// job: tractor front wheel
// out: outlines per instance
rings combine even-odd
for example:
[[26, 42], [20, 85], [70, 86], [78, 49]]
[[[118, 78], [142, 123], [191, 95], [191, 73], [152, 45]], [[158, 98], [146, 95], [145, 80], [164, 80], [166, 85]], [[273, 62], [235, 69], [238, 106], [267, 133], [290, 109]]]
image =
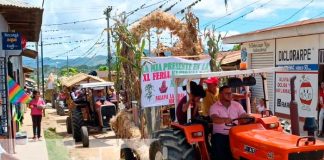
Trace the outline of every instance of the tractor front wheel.
[[82, 137], [81, 128], [83, 125], [83, 121], [82, 112], [80, 108], [76, 107], [77, 108], [73, 109], [72, 114], [72, 129], [73, 137], [75, 140], [75, 142], [80, 142], [82, 141]]
[[82, 133], [81, 131], [82, 135], [82, 139], [83, 147], [89, 147], [89, 139], [88, 130], [86, 126], [82, 126], [81, 129]]
[[188, 143], [184, 134], [181, 130], [175, 129], [166, 129], [168, 130], [164, 130], [158, 131], [154, 133], [153, 138], [158, 139], [158, 140], [151, 143], [149, 151], [150, 160], [161, 160], [165, 159], [172, 160], [193, 160], [197, 159], [196, 153], [194, 147]]

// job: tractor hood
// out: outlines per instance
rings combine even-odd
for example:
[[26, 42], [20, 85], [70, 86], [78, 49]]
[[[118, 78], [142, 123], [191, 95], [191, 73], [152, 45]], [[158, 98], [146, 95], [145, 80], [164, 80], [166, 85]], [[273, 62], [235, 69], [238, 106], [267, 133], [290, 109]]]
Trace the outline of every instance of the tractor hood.
[[[324, 151], [324, 142], [318, 140], [312, 139], [314, 138], [309, 139], [305, 137], [301, 137], [280, 131], [272, 130], [268, 130], [264, 128], [262, 124], [256, 123], [257, 124], [242, 125], [231, 128], [230, 133], [230, 141], [233, 154], [235, 155], [235, 152], [245, 152], [248, 156], [248, 157], [252, 156], [265, 157], [269, 156], [269, 154], [276, 155], [275, 159], [279, 158], [280, 159], [284, 159], [288, 158], [287, 155], [294, 153]], [[307, 141], [312, 140], [313, 141]]]

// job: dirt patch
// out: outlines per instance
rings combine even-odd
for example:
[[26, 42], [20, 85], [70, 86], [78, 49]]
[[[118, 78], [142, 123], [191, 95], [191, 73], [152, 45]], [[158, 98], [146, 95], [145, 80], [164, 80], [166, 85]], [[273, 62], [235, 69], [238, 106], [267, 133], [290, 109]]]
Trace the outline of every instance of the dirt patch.
[[46, 114], [43, 120], [42, 124], [42, 128], [45, 130], [49, 128], [53, 128], [58, 135], [62, 137], [63, 145], [68, 151], [69, 158], [72, 160], [102, 160], [106, 159], [115, 160], [119, 160], [120, 155], [120, 151], [121, 141], [117, 139], [113, 131], [108, 131], [104, 133], [97, 133], [91, 132], [89, 137], [90, 141], [90, 145], [89, 148], [83, 148], [81, 143], [75, 143], [73, 139], [71, 134], [67, 134], [65, 121], [67, 116], [62, 116], [56, 115], [56, 110], [52, 109], [46, 109]]

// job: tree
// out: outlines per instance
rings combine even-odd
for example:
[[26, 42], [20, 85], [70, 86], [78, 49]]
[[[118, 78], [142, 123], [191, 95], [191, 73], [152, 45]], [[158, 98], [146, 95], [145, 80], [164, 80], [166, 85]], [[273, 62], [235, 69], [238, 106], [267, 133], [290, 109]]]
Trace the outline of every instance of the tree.
[[68, 76], [68, 72], [70, 76], [73, 75], [78, 74], [76, 73], [80, 73], [79, 72], [77, 68], [69, 68], [69, 73], [68, 70], [65, 68], [64, 68], [60, 70], [60, 75], [63, 76]]
[[215, 72], [216, 71], [221, 71], [221, 66], [222, 60], [227, 56], [223, 56], [221, 60], [219, 61], [217, 61], [218, 56], [219, 52], [219, 46], [221, 38], [221, 34], [216, 35], [216, 30], [214, 25], [213, 28], [214, 29], [208, 30], [205, 29], [205, 33], [204, 34], [207, 41], [208, 51], [208, 53], [210, 56], [211, 57], [210, 64], [211, 71]]
[[108, 66], [102, 65], [101, 64], [98, 68], [99, 71], [107, 71], [108, 70]]
[[232, 49], [232, 51], [237, 51], [241, 50], [241, 45], [239, 44], [235, 45], [234, 45]]

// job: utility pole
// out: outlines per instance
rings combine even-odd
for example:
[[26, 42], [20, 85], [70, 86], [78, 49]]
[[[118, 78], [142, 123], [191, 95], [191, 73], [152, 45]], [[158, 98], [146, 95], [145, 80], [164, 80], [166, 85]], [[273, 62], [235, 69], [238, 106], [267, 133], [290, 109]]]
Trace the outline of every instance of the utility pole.
[[68, 52], [67, 55], [67, 76], [71, 75], [69, 73], [69, 63]]
[[110, 45], [110, 26], [109, 21], [110, 17], [110, 13], [112, 9], [112, 6], [108, 6], [104, 12], [105, 16], [106, 14], [107, 26], [107, 42], [108, 58], [107, 56], [108, 60], [107, 58], [108, 74], [108, 79], [109, 81], [113, 80], [111, 78], [111, 58], [112, 60]]
[[40, 84], [39, 71], [39, 56], [38, 52], [39, 54], [38, 49], [38, 42], [36, 42], [35, 46], [36, 44], [37, 58], [36, 65], [37, 63], [37, 70], [36, 68], [37, 72], [37, 76], [36, 74], [37, 78], [37, 90], [41, 89], [40, 88]]
[[42, 73], [42, 90], [43, 100], [45, 96], [44, 79], [44, 71], [43, 56], [43, 43], [42, 34], [42, 30], [40, 34], [41, 34], [41, 59]]

